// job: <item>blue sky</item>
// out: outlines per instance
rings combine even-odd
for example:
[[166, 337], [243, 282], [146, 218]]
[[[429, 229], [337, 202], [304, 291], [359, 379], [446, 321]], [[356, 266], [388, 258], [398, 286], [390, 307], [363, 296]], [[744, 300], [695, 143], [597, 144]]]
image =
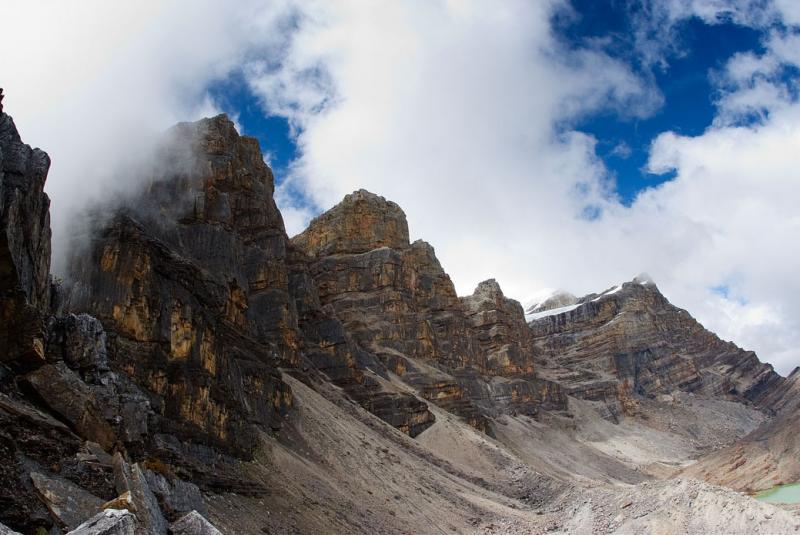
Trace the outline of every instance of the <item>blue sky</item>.
[[[711, 79], [735, 53], [748, 51], [763, 52], [764, 31], [725, 21], [710, 25], [696, 16], [676, 24], [676, 39], [664, 53], [664, 64], [648, 65], [637, 55], [632, 34], [635, 30], [637, 2], [618, 0], [571, 0], [572, 11], [553, 16], [555, 34], [569, 47], [598, 47], [627, 62], [643, 77], [650, 79], [663, 97], [662, 103], [645, 117], [627, 116], [614, 109], [593, 111], [572, 123], [568, 127], [593, 135], [597, 141], [596, 152], [614, 179], [616, 192], [623, 203], [629, 205], [640, 191], [674, 178], [674, 172], [649, 173], [647, 167], [651, 144], [659, 134], [670, 131], [689, 136], [699, 135], [710, 126], [716, 114], [717, 91]], [[264, 100], [252, 91], [241, 71], [234, 70], [228, 77], [213, 82], [208, 89], [218, 106], [236, 120], [246, 134], [258, 139], [275, 173], [278, 185], [288, 175], [291, 162], [298, 156], [296, 140], [285, 117], [270, 114]]]
[[737, 52], [763, 50], [759, 43], [763, 35], [760, 31], [727, 22], [710, 25], [697, 18], [691, 18], [679, 23], [675, 29], [677, 33], [676, 49], [665, 52], [666, 65], [643, 65], [635, 54], [631, 34], [633, 30], [631, 3], [615, 0], [598, 1], [586, 0], [573, 0], [572, 4], [579, 17], [559, 24], [561, 35], [573, 46], [585, 45], [588, 41], [603, 38], [611, 40], [605, 47], [614, 55], [627, 58], [636, 69], [653, 78], [655, 85], [663, 96], [663, 104], [646, 118], [624, 117], [612, 111], [593, 114], [580, 121], [575, 127], [596, 137], [598, 142], [597, 152], [616, 179], [617, 191], [624, 203], [630, 203], [643, 188], [654, 186], [675, 176], [671, 173], [653, 174], [647, 172], [646, 167], [651, 143], [662, 132], [670, 131], [689, 136], [699, 135], [711, 124], [716, 113], [715, 108], [716, 91], [710, 79]]
[[297, 155], [295, 140], [291, 133], [287, 118], [265, 113], [263, 101], [253, 93], [241, 71], [234, 71], [227, 78], [213, 82], [207, 90], [220, 108], [236, 121], [245, 134], [258, 139], [278, 181], [287, 175], [289, 166]]

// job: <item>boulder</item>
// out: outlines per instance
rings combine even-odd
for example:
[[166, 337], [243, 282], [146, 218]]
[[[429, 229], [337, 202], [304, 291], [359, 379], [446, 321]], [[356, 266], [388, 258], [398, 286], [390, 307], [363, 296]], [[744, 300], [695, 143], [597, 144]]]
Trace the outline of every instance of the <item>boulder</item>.
[[81, 379], [76, 373], [71, 370], [62, 362], [45, 365], [25, 376], [25, 381], [35, 391], [51, 410], [69, 422], [73, 429], [85, 439], [96, 442], [107, 450], [111, 450], [115, 444], [117, 439], [113, 430], [103, 417], [99, 406], [92, 391]]
[[97, 442], [88, 441], [84, 443], [84, 447], [94, 458], [96, 462], [105, 466], [112, 466], [113, 462], [113, 457], [104, 450]]
[[202, 495], [197, 485], [178, 478], [168, 478], [162, 474], [146, 469], [144, 473], [149, 486], [157, 498], [162, 510], [169, 519], [174, 520], [194, 510], [203, 515], [207, 514]]
[[25, 532], [53, 525], [52, 517], [42, 501], [30, 478], [31, 459], [41, 466], [52, 466], [74, 455], [80, 448], [81, 440], [63, 423], [23, 399], [0, 394], [0, 505], [0, 521], [12, 526], [16, 529]]
[[52, 353], [54, 349], [57, 354], [48, 357], [63, 360], [71, 369], [85, 372], [96, 371], [103, 371], [108, 369], [108, 362], [106, 344], [106, 333], [100, 321], [87, 314], [70, 314], [62, 318], [54, 318], [48, 334], [48, 350]]
[[107, 509], [97, 514], [67, 534], [68, 535], [138, 535], [138, 525], [137, 518], [134, 514], [127, 510], [121, 510]]
[[170, 528], [172, 535], [222, 535], [220, 531], [217, 529], [197, 511], [191, 511], [172, 524]]
[[75, 528], [85, 520], [98, 512], [103, 504], [103, 500], [95, 496], [84, 489], [66, 480], [49, 476], [38, 472], [31, 472], [30, 477], [40, 497], [47, 507], [55, 521], [62, 527], [69, 529]]
[[136, 513], [136, 508], [130, 491], [127, 491], [119, 496], [103, 504], [101, 508], [105, 510], [106, 509], [117, 509], [119, 510], [124, 509]]
[[23, 535], [18, 532], [12, 530], [6, 526], [1, 523], [0, 524], [0, 535]]

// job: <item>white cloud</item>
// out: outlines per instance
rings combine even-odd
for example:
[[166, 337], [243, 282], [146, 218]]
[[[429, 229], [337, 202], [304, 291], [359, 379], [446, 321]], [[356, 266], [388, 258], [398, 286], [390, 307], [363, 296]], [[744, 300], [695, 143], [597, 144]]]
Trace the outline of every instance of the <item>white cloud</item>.
[[625, 142], [623, 141], [614, 146], [614, 147], [609, 154], [622, 159], [628, 159], [632, 154], [632, 150], [630, 146]]
[[[800, 286], [795, 275], [800, 267], [800, 256], [793, 245], [800, 221], [792, 201], [800, 197], [795, 161], [800, 147], [800, 111], [777, 71], [796, 56], [793, 33], [785, 28], [768, 30], [766, 55], [737, 55], [720, 75], [719, 119], [706, 133], [693, 139], [666, 132], [653, 145], [650, 168], [677, 171], [675, 180], [642, 193], [630, 208], [616, 201], [612, 181], [595, 152], [595, 139], [569, 128], [577, 119], [598, 109], [644, 117], [660, 104], [661, 95], [648, 78], [596, 49], [568, 49], [551, 34], [550, 16], [567, 1], [421, 1], [410, 2], [249, 0], [221, 8], [211, 2], [140, 2], [134, 7], [95, 0], [91, 2], [13, 2], [5, 4], [0, 49], [21, 51], [0, 56], [0, 75], [8, 97], [5, 102], [28, 141], [48, 149], [54, 161], [49, 183], [56, 231], [61, 231], [65, 217], [88, 197], [119, 188], [120, 154], [134, 160], [141, 140], [175, 122], [217, 112], [206, 91], [208, 83], [240, 67], [270, 112], [287, 116], [298, 138], [299, 158], [277, 193], [289, 231], [299, 231], [316, 209], [329, 207], [353, 190], [364, 187], [400, 203], [408, 214], [412, 235], [430, 241], [461, 293], [471, 292], [478, 281], [496, 276], [507, 293], [523, 300], [543, 287], [563, 288], [577, 294], [600, 290], [643, 271], [651, 273], [667, 296], [721, 334], [778, 363], [783, 372], [800, 363], [792, 350], [800, 345]], [[781, 19], [787, 24], [800, 19], [795, 2], [777, 0], [765, 11], [752, 10], [752, 1], [664, 1], [652, 4], [637, 40], [645, 65], [657, 64], [677, 48], [674, 25], [692, 15], [714, 24], [724, 19], [763, 28]], [[735, 280], [735, 293], [726, 299], [709, 289]], [[741, 116], [761, 109], [761, 123], [742, 126]]]
[[244, 51], [254, 46], [253, 35], [263, 50], [272, 46], [281, 33], [264, 29], [274, 26], [274, 18], [285, 14], [282, 7], [267, 11], [260, 2], [245, 1], [237, 3], [237, 9], [223, 9], [214, 1], [143, 0], [132, 3], [108, 2], [104, 0], [6, 0], [3, 4], [3, 29], [0, 35], [0, 85], [6, 91], [5, 109], [13, 115], [25, 142], [45, 148], [51, 154], [52, 166], [46, 188], [52, 199], [54, 261], [59, 261], [66, 246], [66, 223], [69, 216], [94, 199], [111, 199], [130, 189], [141, 176], [130, 167], [144, 154], [149, 143], [161, 132], [180, 120], [191, 120], [219, 112], [205, 90], [209, 82], [225, 74], [241, 62]]

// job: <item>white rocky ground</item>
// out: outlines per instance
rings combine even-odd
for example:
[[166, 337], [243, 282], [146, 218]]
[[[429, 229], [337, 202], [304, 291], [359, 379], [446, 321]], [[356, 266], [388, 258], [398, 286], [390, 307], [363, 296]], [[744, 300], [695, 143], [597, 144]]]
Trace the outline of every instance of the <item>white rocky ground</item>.
[[433, 408], [438, 422], [415, 439], [408, 438], [342, 397], [335, 387], [321, 387], [319, 392], [289, 377], [298, 409], [287, 421], [279, 439], [267, 438], [252, 471], [273, 491], [269, 496], [257, 498], [230, 494], [208, 497], [211, 520], [226, 533], [587, 533], [697, 533], [702, 535], [748, 533], [778, 534], [800, 532], [800, 513], [757, 501], [740, 493], [688, 479], [665, 478], [703, 451], [716, 446], [721, 437], [733, 440], [759, 424], [761, 415], [737, 404], [703, 400], [683, 395], [652, 402], [649, 419], [631, 418], [618, 425], [598, 419], [590, 403], [574, 402], [571, 408], [576, 417], [546, 416], [539, 421], [524, 417], [504, 417], [495, 424], [497, 440], [477, 432], [446, 412]]

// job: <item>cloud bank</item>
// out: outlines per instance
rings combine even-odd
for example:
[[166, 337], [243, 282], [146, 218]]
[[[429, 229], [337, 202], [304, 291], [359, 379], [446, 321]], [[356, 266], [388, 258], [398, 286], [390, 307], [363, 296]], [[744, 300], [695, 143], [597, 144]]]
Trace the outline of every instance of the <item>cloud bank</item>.
[[[178, 120], [192, 119], [217, 109], [204, 88], [233, 71], [242, 72], [267, 113], [287, 117], [295, 132], [299, 155], [277, 193], [290, 233], [299, 232], [311, 216], [335, 204], [344, 194], [363, 187], [397, 201], [406, 211], [412, 236], [429, 241], [462, 294], [485, 278], [496, 277], [508, 294], [523, 300], [545, 287], [563, 288], [577, 294], [601, 290], [643, 271], [652, 275], [667, 296], [717, 333], [759, 353], [785, 373], [800, 363], [800, 307], [800, 253], [793, 241], [799, 230], [797, 156], [800, 145], [800, 109], [792, 67], [800, 67], [796, 43], [800, 12], [793, 1], [647, 1], [636, 22], [636, 67], [597, 48], [583, 48], [561, 41], [552, 29], [552, 16], [570, 7], [566, 1], [511, 1], [325, 2], [276, 2], [247, 1], [221, 9], [209, 2], [137, 4], [137, 8], [69, 3], [12, 2], [16, 31], [0, 36], [2, 49], [26, 51], [0, 58], [8, 105], [28, 140], [48, 149], [55, 160], [49, 184], [56, 224], [89, 196], [118, 186], [119, 153], [135, 154], [138, 141]], [[643, 191], [629, 207], [618, 202], [612, 177], [594, 151], [596, 140], [574, 128], [581, 118], [597, 112], [644, 118], [656, 110], [664, 98], [640, 66], [664, 68], [669, 54], [680, 48], [678, 25], [691, 16], [713, 25], [727, 20], [764, 31], [763, 51], [734, 56], [720, 72], [711, 73], [719, 89], [717, 118], [701, 136], [687, 138], [666, 131], [652, 145], [649, 166], [655, 172], [675, 172], [675, 179]]]

